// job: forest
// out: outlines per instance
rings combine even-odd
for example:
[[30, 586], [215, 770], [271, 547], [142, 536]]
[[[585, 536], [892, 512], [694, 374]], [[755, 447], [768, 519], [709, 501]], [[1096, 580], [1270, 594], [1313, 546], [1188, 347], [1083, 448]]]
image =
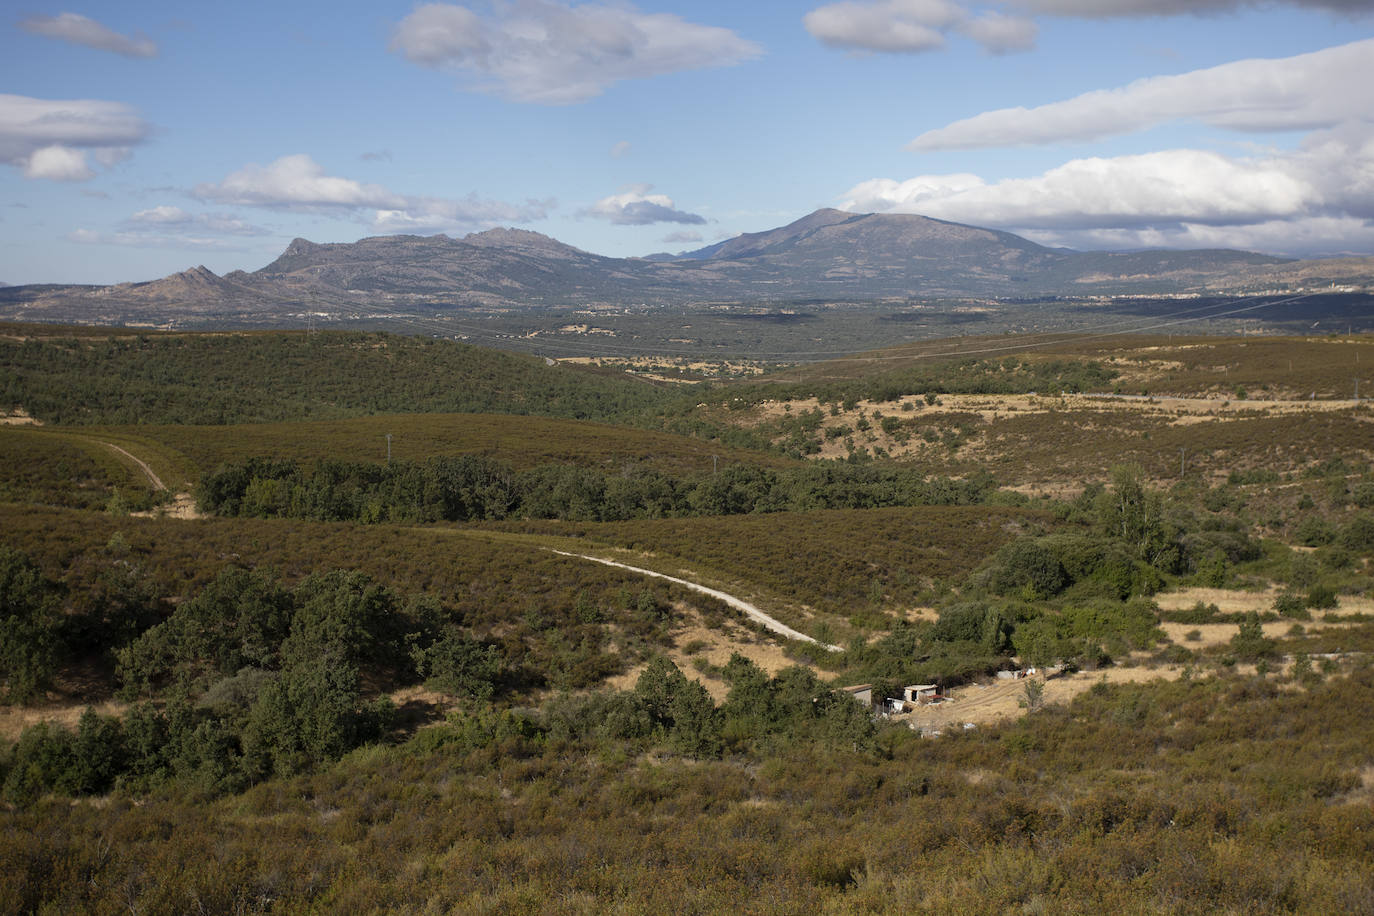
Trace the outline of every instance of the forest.
[[[1374, 910], [1374, 734], [1363, 710], [1374, 697], [1374, 414], [1365, 403], [1287, 397], [1300, 385], [1337, 384], [1350, 357], [1374, 340], [1074, 339], [987, 359], [970, 339], [890, 358], [684, 388], [435, 340], [372, 335], [172, 334], [10, 327], [0, 361], [0, 519], [0, 907], [7, 911], [658, 913], [1102, 912], [1216, 913], [1357, 912]], [[738, 595], [817, 642], [782, 639], [726, 603], [674, 583], [583, 559], [614, 559]], [[928, 710], [893, 705], [910, 684], [934, 684], [947, 700]], [[1168, 461], [1097, 452], [1082, 437], [1166, 450]], [[1112, 411], [1065, 395], [1132, 393]], [[1011, 711], [980, 719], [980, 697], [998, 695]], [[1274, 382], [1273, 366], [1293, 360], [1291, 389]]]

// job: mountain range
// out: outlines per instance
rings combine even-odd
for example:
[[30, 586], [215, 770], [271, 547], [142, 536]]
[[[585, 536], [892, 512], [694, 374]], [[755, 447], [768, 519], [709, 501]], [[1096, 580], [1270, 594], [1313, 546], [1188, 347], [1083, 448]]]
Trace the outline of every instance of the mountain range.
[[688, 306], [715, 303], [778, 303], [802, 300], [866, 302], [894, 299], [1069, 297], [1177, 293], [1230, 293], [1262, 290], [1374, 286], [1374, 257], [1299, 261], [1234, 250], [1153, 250], [1130, 252], [1085, 252], [1044, 247], [1014, 234], [911, 215], [861, 214], [826, 208], [770, 231], [744, 234], [695, 251], [642, 258], [610, 258], [583, 251], [536, 232], [497, 228], [463, 237], [392, 235], [323, 245], [297, 238], [273, 262], [251, 273], [237, 270], [220, 277], [202, 265], [158, 280], [103, 286], [15, 286], [0, 288], [0, 318], [41, 321], [195, 323], [207, 321], [278, 322], [314, 313], [354, 315], [402, 310], [507, 310], [546, 307]]

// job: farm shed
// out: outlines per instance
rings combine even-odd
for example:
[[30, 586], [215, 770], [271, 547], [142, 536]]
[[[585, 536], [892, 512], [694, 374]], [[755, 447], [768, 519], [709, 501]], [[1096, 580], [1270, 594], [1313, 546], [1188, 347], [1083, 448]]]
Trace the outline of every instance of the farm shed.
[[839, 688], [841, 692], [845, 693], [867, 708], [871, 708], [873, 704], [873, 693], [871, 684], [863, 684]]
[[930, 684], [928, 685], [911, 685], [903, 688], [903, 699], [908, 703], [919, 705], [929, 703], [939, 698], [938, 685]]

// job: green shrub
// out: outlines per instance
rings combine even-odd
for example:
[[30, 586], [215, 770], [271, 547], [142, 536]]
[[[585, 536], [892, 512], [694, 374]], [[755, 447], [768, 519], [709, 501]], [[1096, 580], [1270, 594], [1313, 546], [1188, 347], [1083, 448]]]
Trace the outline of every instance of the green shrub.
[[1275, 597], [1273, 608], [1280, 616], [1300, 620], [1310, 620], [1312, 615], [1307, 611], [1308, 606], [1303, 597], [1291, 592], [1284, 592]]
[[1335, 539], [1341, 547], [1354, 552], [1366, 552], [1374, 550], [1374, 515], [1367, 513], [1359, 513], [1353, 517], [1344, 525], [1340, 529]]
[[413, 654], [415, 667], [421, 677], [434, 688], [454, 695], [483, 700], [489, 699], [501, 685], [507, 667], [499, 647], [485, 644], [464, 634], [457, 627], [450, 627], [441, 638], [427, 647], [416, 647]]
[[1339, 605], [1335, 590], [1328, 586], [1322, 585], [1316, 585], [1308, 591], [1305, 601], [1306, 607], [1313, 609], [1334, 609]]
[[1314, 516], [1308, 516], [1301, 521], [1295, 530], [1294, 535], [1299, 544], [1309, 547], [1318, 547], [1331, 543], [1335, 536], [1335, 532], [1331, 525], [1325, 519]]
[[1277, 643], [1264, 635], [1261, 623], [1257, 614], [1252, 611], [1239, 626], [1238, 631], [1231, 639], [1229, 645], [1231, 651], [1237, 660], [1255, 662], [1271, 658], [1277, 654]]

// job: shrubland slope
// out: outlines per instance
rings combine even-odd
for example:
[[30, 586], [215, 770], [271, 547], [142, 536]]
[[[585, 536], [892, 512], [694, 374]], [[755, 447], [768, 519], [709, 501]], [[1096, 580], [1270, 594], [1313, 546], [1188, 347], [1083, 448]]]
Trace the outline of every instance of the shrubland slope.
[[[749, 901], [760, 912], [1359, 912], [1371, 909], [1374, 759], [1366, 709], [1374, 699], [1374, 442], [1368, 405], [1343, 398], [1369, 340], [1057, 338], [946, 341], [680, 393], [606, 370], [588, 373], [442, 342], [363, 335], [10, 334], [0, 367], [7, 414], [46, 425], [0, 429], [0, 719], [0, 888], [15, 910], [715, 912]], [[922, 738], [920, 715], [873, 716], [838, 686], [866, 684], [880, 700], [916, 683], [975, 693], [981, 683], [1013, 684], [1025, 714], [982, 718], [977, 702], [944, 704], [939, 737]], [[774, 617], [843, 651], [775, 641], [712, 598], [553, 550], [625, 562], [746, 596]], [[199, 492], [208, 518], [167, 518], [109, 441]], [[993, 680], [1031, 665], [1065, 680]]]

